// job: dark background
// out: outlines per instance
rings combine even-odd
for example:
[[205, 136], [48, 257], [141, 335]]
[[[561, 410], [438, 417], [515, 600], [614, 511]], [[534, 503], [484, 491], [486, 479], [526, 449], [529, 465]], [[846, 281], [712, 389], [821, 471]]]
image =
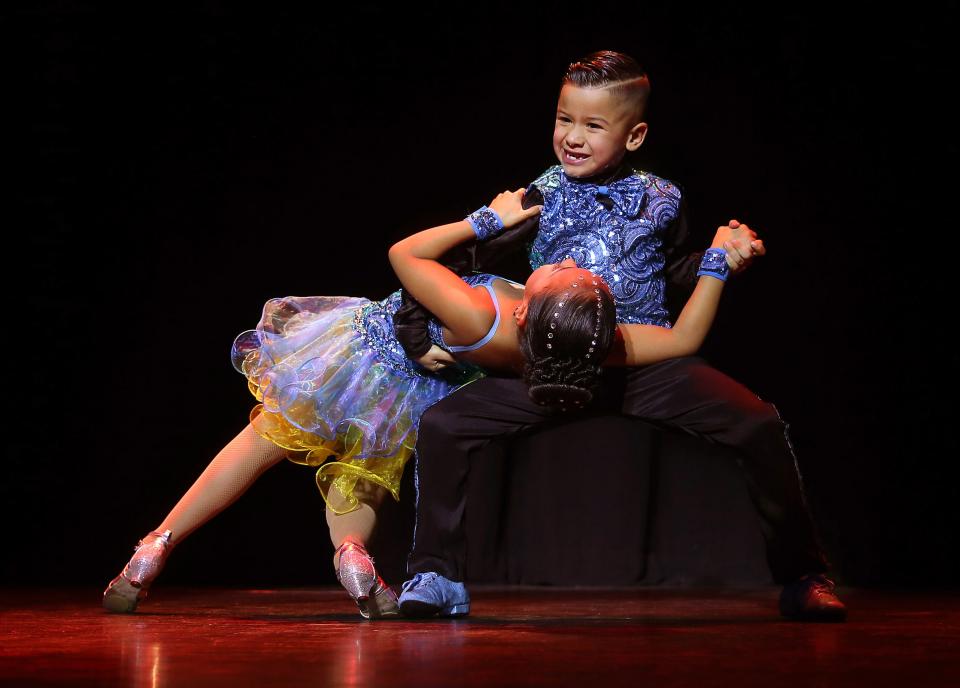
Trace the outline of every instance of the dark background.
[[[910, 7], [908, 15], [803, 4], [772, 13], [737, 7], [604, 2], [564, 6], [427, 3], [385, 10], [366, 2], [312, 15], [200, 2], [180, 11], [105, 10], [81, 3], [35, 4], [6, 12], [15, 60], [7, 108], [14, 113], [11, 200], [6, 231], [8, 373], [13, 414], [7, 426], [2, 496], [4, 523], [0, 576], [5, 583], [106, 583], [220, 447], [242, 427], [253, 400], [227, 358], [232, 338], [255, 324], [265, 299], [291, 294], [348, 294], [381, 298], [397, 286], [385, 257], [389, 244], [407, 233], [462, 217], [504, 189], [524, 186], [554, 161], [550, 143], [556, 95], [566, 63], [594, 49], [618, 49], [634, 55], [652, 74], [651, 131], [636, 163], [683, 186], [694, 226], [706, 247], [714, 227], [735, 216], [760, 231], [770, 255], [734, 282], [705, 351], [711, 362], [777, 404], [792, 430], [810, 495], [840, 579], [851, 585], [946, 585], [960, 580], [956, 553], [957, 449], [952, 397], [957, 358], [950, 333], [957, 309], [947, 291], [953, 280], [955, 168], [956, 9]], [[333, 581], [322, 504], [308, 469], [285, 463], [266, 475], [238, 505], [181, 545], [164, 578], [170, 583], [316, 584]]]

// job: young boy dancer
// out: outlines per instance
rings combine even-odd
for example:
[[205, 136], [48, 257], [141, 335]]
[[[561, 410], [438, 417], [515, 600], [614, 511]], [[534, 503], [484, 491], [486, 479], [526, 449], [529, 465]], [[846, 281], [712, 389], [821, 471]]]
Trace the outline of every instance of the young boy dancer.
[[[648, 130], [643, 115], [650, 88], [645, 73], [630, 56], [604, 50], [569, 66], [559, 98], [552, 146], [560, 163], [536, 179], [527, 195], [543, 208], [529, 256], [532, 268], [569, 259], [603, 277], [613, 291], [619, 322], [669, 326], [665, 297], [665, 282], [693, 284], [698, 269], [722, 273], [740, 270], [765, 249], [750, 229], [741, 225], [741, 239], [727, 246], [727, 260], [719, 265], [700, 263], [700, 256], [676, 256], [685, 236], [678, 189], [668, 181], [624, 166], [625, 154], [640, 147]], [[696, 357], [683, 357], [627, 371], [622, 413], [694, 434], [738, 450], [752, 503], [758, 511], [774, 581], [784, 585], [780, 598], [780, 614], [796, 620], [843, 620], [847, 610], [834, 593], [834, 583], [822, 574], [828, 569], [805, 502], [799, 471], [785, 427], [775, 407]], [[457, 616], [469, 613], [470, 599], [464, 584], [465, 545], [463, 527], [466, 479], [471, 456], [491, 441], [540, 425], [551, 418], [551, 412], [532, 401], [522, 380], [491, 377], [471, 384], [430, 408], [422, 418], [417, 449], [417, 522], [407, 571], [415, 576], [402, 587], [400, 610], [408, 616]]]

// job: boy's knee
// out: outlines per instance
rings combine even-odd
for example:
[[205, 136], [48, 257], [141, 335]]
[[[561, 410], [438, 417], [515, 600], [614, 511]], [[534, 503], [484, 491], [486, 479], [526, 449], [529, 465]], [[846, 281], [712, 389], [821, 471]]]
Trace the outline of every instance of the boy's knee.
[[425, 441], [429, 442], [435, 438], [441, 439], [450, 435], [451, 422], [451, 416], [456, 414], [455, 409], [452, 413], [445, 408], [440, 403], [429, 408], [421, 417], [418, 434], [418, 446], [421, 446]]
[[786, 430], [786, 425], [773, 405], [757, 399], [756, 403], [747, 405], [738, 405], [737, 424], [740, 429], [740, 433], [747, 438], [759, 438], [772, 435], [782, 436]]
[[354, 495], [358, 501], [369, 506], [374, 509], [378, 509], [387, 494], [387, 490], [380, 485], [361, 478], [357, 480], [354, 490]]

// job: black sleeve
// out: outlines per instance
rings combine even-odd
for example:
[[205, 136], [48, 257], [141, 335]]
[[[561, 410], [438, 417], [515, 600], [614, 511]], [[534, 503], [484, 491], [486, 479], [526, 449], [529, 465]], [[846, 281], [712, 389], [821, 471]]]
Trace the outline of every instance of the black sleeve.
[[[518, 281], [523, 281], [530, 271], [525, 249], [533, 239], [539, 227], [538, 218], [533, 217], [484, 242], [472, 241], [458, 246], [445, 253], [440, 262], [460, 276], [476, 272], [486, 272], [514, 278]], [[401, 306], [393, 317], [394, 327], [397, 338], [408, 357], [414, 360], [422, 356], [430, 349], [431, 343], [427, 329], [427, 323], [432, 314], [403, 289]], [[530, 187], [522, 202], [524, 208], [543, 203], [543, 196], [537, 187]]]
[[413, 360], [420, 358], [429, 350], [432, 344], [427, 328], [427, 323], [431, 314], [424, 307], [405, 290], [401, 290], [401, 296], [402, 300], [401, 305], [393, 316], [394, 327], [396, 336], [408, 357]]
[[691, 240], [685, 201], [681, 200], [678, 215], [664, 236], [663, 249], [665, 257], [666, 301], [671, 315], [675, 318], [691, 294], [697, 282], [697, 272], [703, 256], [703, 250], [694, 250], [695, 242]]

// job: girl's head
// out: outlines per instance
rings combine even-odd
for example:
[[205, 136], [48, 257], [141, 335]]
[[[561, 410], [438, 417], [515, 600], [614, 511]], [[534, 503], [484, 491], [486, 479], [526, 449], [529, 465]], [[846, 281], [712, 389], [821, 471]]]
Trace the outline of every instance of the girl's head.
[[608, 354], [613, 342], [616, 325], [616, 308], [609, 288], [600, 277], [578, 267], [570, 258], [560, 263], [542, 266], [531, 275], [527, 282], [523, 301], [515, 313], [519, 329], [520, 347], [525, 360], [524, 378], [530, 387], [530, 396], [537, 403], [562, 410], [582, 407], [589, 403], [599, 382], [600, 366]]

